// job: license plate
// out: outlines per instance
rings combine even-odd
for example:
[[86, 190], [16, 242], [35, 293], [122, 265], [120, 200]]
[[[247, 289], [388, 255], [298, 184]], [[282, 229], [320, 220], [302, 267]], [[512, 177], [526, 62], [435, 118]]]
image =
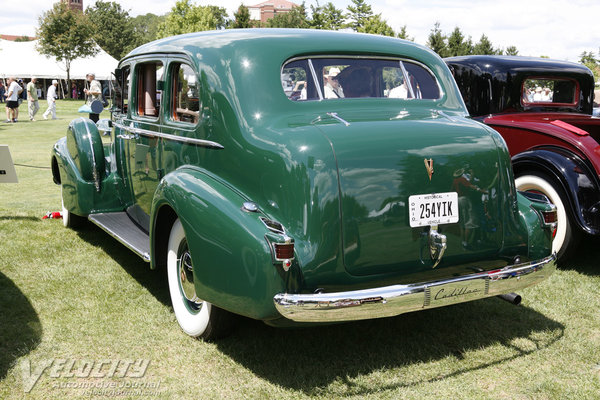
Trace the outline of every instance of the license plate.
[[458, 196], [456, 192], [449, 192], [445, 193], [439, 193], [419, 195], [413, 195], [409, 197], [409, 221], [411, 227], [431, 226], [444, 224], [455, 223], [459, 221], [459, 217]]

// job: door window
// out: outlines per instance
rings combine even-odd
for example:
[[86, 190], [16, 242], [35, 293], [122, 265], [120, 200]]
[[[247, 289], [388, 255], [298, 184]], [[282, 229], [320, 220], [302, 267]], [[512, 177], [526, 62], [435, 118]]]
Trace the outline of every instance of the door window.
[[171, 120], [192, 124], [198, 123], [201, 108], [200, 91], [200, 85], [197, 76], [194, 71], [189, 65], [177, 63], [172, 66], [171, 73], [171, 100], [169, 116]]
[[154, 117], [158, 117], [159, 113], [162, 94], [162, 84], [163, 66], [161, 62], [148, 62], [146, 63], [138, 64], [136, 68], [137, 83], [136, 102], [137, 107], [136, 111], [138, 116]]

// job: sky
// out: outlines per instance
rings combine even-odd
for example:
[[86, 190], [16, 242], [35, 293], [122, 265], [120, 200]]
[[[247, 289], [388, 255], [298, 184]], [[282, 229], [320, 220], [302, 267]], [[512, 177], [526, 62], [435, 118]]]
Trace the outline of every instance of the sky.
[[[458, 25], [466, 37], [471, 36], [476, 43], [484, 32], [495, 47], [505, 48], [512, 45], [516, 46], [522, 56], [543, 56], [577, 62], [582, 51], [592, 51], [597, 55], [600, 51], [600, 0], [574, 0], [570, 1], [548, 0], [409, 0], [367, 0], [375, 13], [381, 15], [396, 32], [406, 24], [408, 34], [418, 43], [425, 44], [428, 36], [435, 23], [440, 21], [440, 28], [445, 33], [449, 33]], [[27, 8], [19, 1], [2, 0], [2, 11], [0, 15], [0, 33], [5, 34], [34, 36], [39, 16], [53, 4], [56, 0], [27, 0]], [[150, 12], [159, 15], [169, 12], [177, 0], [115, 0], [133, 16]], [[227, 8], [230, 18], [243, 0], [191, 0], [196, 5], [217, 5]], [[331, 0], [336, 7], [345, 10], [351, 0]], [[245, 0], [243, 4], [252, 5], [260, 3], [264, 0]], [[316, 0], [306, 0], [306, 6], [316, 5]], [[83, 0], [85, 8], [93, 1]], [[321, 0], [319, 4], [325, 4], [326, 0]]]

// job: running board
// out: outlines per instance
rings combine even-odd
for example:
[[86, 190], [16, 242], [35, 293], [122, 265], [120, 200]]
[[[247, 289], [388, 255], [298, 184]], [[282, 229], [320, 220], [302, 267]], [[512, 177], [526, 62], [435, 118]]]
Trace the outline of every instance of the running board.
[[129, 217], [125, 212], [115, 212], [111, 213], [105, 213], [91, 214], [87, 217], [90, 221], [105, 231], [139, 256], [146, 262], [150, 262], [150, 244], [149, 235], [140, 229]]

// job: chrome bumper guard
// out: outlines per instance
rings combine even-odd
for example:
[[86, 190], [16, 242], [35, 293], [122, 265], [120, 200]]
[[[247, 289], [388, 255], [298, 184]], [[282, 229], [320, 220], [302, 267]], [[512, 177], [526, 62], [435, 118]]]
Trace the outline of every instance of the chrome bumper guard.
[[550, 276], [556, 268], [556, 256], [554, 254], [544, 259], [505, 267], [495, 270], [463, 276], [446, 280], [404, 285], [395, 285], [370, 289], [334, 293], [294, 294], [281, 293], [274, 296], [275, 307], [281, 315], [288, 319], [299, 322], [336, 322], [387, 317], [398, 315], [404, 313], [469, 301], [512, 292], [538, 283]]

